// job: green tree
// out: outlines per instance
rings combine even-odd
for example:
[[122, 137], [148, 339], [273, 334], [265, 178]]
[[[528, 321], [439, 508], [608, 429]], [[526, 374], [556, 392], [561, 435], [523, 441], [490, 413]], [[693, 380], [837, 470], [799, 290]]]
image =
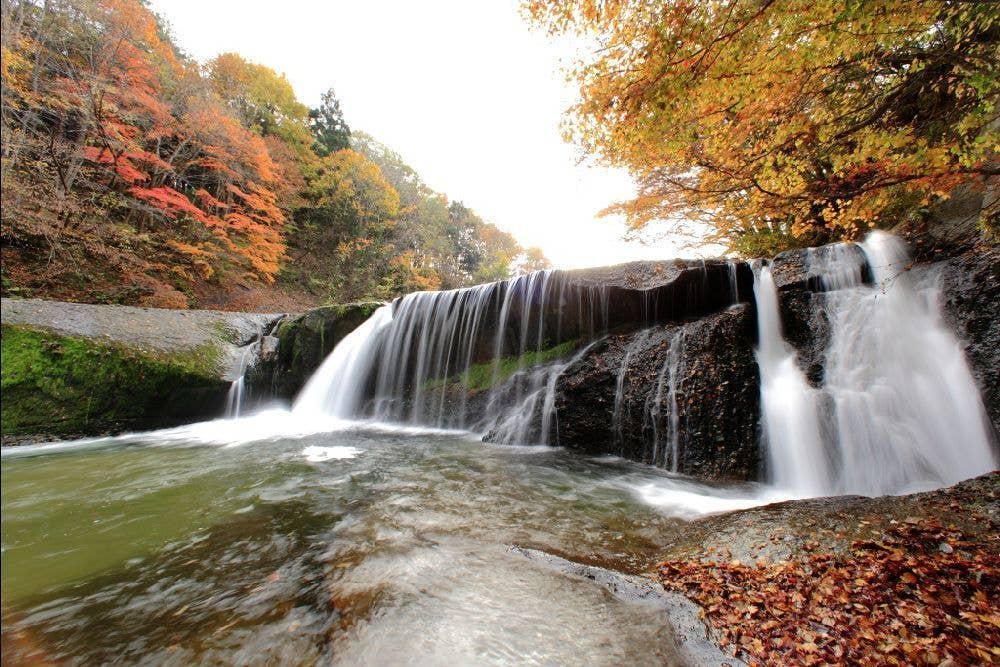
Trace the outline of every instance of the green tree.
[[339, 101], [331, 87], [322, 96], [322, 105], [309, 111], [310, 128], [314, 140], [313, 149], [319, 156], [324, 157], [332, 153], [351, 147], [351, 132], [344, 118]]

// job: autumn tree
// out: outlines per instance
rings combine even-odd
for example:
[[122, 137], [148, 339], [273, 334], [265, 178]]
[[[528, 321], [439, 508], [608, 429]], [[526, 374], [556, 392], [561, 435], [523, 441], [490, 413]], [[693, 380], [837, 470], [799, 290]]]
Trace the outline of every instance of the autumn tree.
[[536, 247], [529, 247], [514, 258], [513, 265], [513, 272], [520, 274], [529, 273], [551, 268], [551, 263], [540, 248]]
[[226, 53], [218, 56], [207, 64], [206, 69], [208, 78], [217, 94], [230, 108], [242, 124], [261, 136], [274, 135], [293, 146], [310, 147], [312, 143], [309, 127], [309, 109], [298, 100], [292, 87], [285, 76], [266, 66], [248, 61], [236, 53]]
[[284, 251], [282, 236], [284, 213], [276, 203], [282, 180], [262, 138], [238, 123], [204, 82], [196, 66], [180, 57], [151, 13], [137, 0], [64, 0], [60, 2], [3, 2], [5, 64], [3, 120], [5, 256], [13, 266], [36, 251], [39, 241], [49, 246], [49, 257], [65, 257], [65, 262], [47, 262], [76, 273], [81, 265], [100, 273], [114, 268], [123, 280], [154, 296], [155, 305], [185, 306], [188, 300], [179, 290], [224, 274], [272, 281]]
[[528, 0], [524, 6], [531, 19], [555, 33], [570, 33], [593, 41], [592, 55], [573, 69], [582, 97], [567, 116], [566, 135], [605, 163], [629, 169], [639, 183], [639, 196], [607, 210], [624, 214], [634, 228], [656, 219], [702, 221], [716, 231], [714, 238], [745, 254], [856, 236], [869, 228], [921, 217], [926, 208], [961, 185], [973, 188], [996, 187], [998, 173], [998, 71], [1000, 67], [1000, 4], [983, 1], [864, 0], [846, 3], [805, 0], [622, 0]]
[[442, 288], [448, 289], [483, 282], [508, 278], [516, 271], [512, 264], [522, 251], [515, 239], [484, 220], [462, 202], [450, 201], [447, 196], [435, 192], [423, 182], [418, 173], [398, 154], [363, 132], [355, 132], [352, 136], [352, 145], [376, 164], [400, 195], [400, 210], [394, 234], [394, 243], [400, 251], [407, 253], [411, 265], [423, 275], [432, 272], [438, 276]]
[[[393, 297], [407, 291], [469, 285], [489, 260], [492, 275], [506, 276], [519, 247], [466, 208], [431, 190], [397, 154], [361, 133], [352, 136], [331, 90], [314, 113], [299, 101], [285, 76], [233, 53], [223, 54], [203, 66], [184, 56], [142, 0], [0, 0], [2, 67], [2, 224], [3, 294], [174, 307], [230, 305], [232, 293], [264, 292], [275, 280], [291, 288], [311, 302]], [[493, 253], [496, 238], [511, 248]]]
[[391, 254], [390, 238], [399, 208], [399, 197], [377, 167], [362, 155], [348, 148], [324, 157], [319, 175], [310, 184], [308, 196], [310, 205], [299, 211], [297, 222], [299, 229], [297, 244], [300, 257], [306, 254], [321, 254], [327, 266], [311, 266], [314, 274], [308, 280], [324, 282], [323, 291], [343, 302], [376, 296], [377, 289], [386, 268], [386, 256]]

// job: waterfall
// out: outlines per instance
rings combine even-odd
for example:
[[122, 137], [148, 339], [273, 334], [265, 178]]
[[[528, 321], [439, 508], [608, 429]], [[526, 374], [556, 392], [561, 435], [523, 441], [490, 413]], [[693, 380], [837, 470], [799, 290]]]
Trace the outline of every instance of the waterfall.
[[782, 335], [778, 294], [769, 267], [757, 263], [754, 268], [754, 289], [756, 298], [758, 325], [758, 345], [756, 352], [761, 385], [762, 444], [767, 456], [771, 481], [782, 490], [803, 495], [822, 495], [829, 478], [819, 424], [819, 417], [816, 392], [808, 383], [799, 365], [794, 350], [785, 341]]
[[238, 376], [233, 380], [227, 393], [225, 417], [235, 419], [239, 419], [243, 411], [246, 391], [246, 373], [259, 354], [266, 334], [270, 334], [275, 329], [282, 318], [278, 317], [266, 333], [259, 324], [254, 340], [242, 346]]
[[306, 416], [323, 414], [341, 418], [355, 417], [364, 395], [365, 378], [373, 360], [378, 339], [377, 334], [393, 320], [391, 306], [386, 305], [379, 308], [372, 316], [340, 342], [309, 379], [296, 399], [292, 409], [293, 414]]
[[524, 397], [514, 402], [509, 410], [500, 413], [496, 420], [491, 439], [496, 442], [510, 444], [531, 442], [544, 445], [558, 443], [558, 422], [555, 407], [556, 383], [563, 371], [584, 356], [588, 350], [589, 346], [580, 350], [567, 360], [536, 368], [530, 371], [529, 389]]
[[254, 347], [254, 343], [244, 347], [241, 357], [239, 375], [231, 384], [227, 394], [225, 417], [230, 418], [239, 419], [242, 410], [244, 393], [246, 371], [248, 364], [248, 357], [251, 351]]
[[[810, 386], [798, 364], [795, 351], [782, 337], [778, 294], [768, 266], [755, 266], [755, 288], [759, 333], [757, 356], [760, 371], [763, 437], [773, 482], [781, 489], [800, 495], [851, 493], [870, 495], [899, 493], [951, 484], [993, 469], [996, 464], [983, 405], [958, 340], [944, 323], [934, 274], [912, 275], [905, 243], [885, 232], [874, 232], [859, 246], [844, 243], [809, 255], [809, 271], [821, 282], [831, 333], [825, 356], [823, 384], [818, 390]], [[870, 272], [874, 285], [864, 284], [866, 272]]]
[[[454, 429], [490, 431], [502, 442], [546, 441], [554, 424], [555, 382], [569, 355], [607, 330], [609, 296], [607, 289], [571, 284], [560, 271], [540, 271], [514, 279], [462, 289], [409, 294], [384, 307], [339, 344], [305, 385], [292, 409], [300, 415], [317, 414]], [[542, 426], [530, 427], [532, 417]]]
[[[670, 337], [663, 361], [657, 375], [657, 381], [646, 397], [643, 429], [651, 434], [649, 443], [651, 454], [650, 462], [654, 465], [665, 466], [669, 462], [671, 471], [678, 471], [680, 440], [680, 414], [677, 400], [681, 386], [681, 376], [683, 368], [684, 329], [680, 327]], [[664, 448], [664, 431], [669, 449]], [[668, 408], [664, 424], [664, 404]]]
[[649, 337], [649, 331], [645, 330], [634, 337], [626, 349], [621, 366], [616, 377], [616, 385], [612, 422], [612, 443], [619, 453], [623, 454], [625, 438], [624, 429], [624, 420], [626, 408], [625, 395], [625, 384], [631, 358], [637, 350], [645, 345]]
[[824, 390], [831, 397], [836, 441], [837, 492], [870, 494], [922, 489], [952, 484], [995, 468], [995, 463], [986, 416], [977, 387], [966, 362], [959, 341], [944, 322], [940, 304], [940, 293], [934, 272], [917, 275], [910, 268], [907, 247], [901, 240], [883, 232], [874, 232], [860, 245], [867, 258], [875, 285], [863, 285], [855, 274], [839, 273], [841, 289], [825, 294], [831, 322], [831, 338], [826, 357]]
[[[598, 341], [607, 337], [611, 323], [637, 332], [621, 340], [621, 367], [610, 370], [614, 384], [608, 451], [635, 451], [629, 429], [639, 429], [632, 413], [641, 409], [641, 458], [678, 472], [687, 438], [685, 412], [693, 399], [684, 386], [690, 354], [704, 354], [698, 341], [686, 337], [687, 322], [737, 302], [752, 277], [758, 328], [757, 360], [761, 400], [761, 439], [770, 480], [782, 493], [804, 496], [844, 493], [883, 494], [949, 484], [992, 469], [996, 465], [985, 412], [958, 341], [943, 322], [934, 275], [910, 271], [905, 244], [889, 235], [875, 232], [862, 244], [838, 244], [804, 252], [807, 283], [830, 326], [821, 385], [812, 387], [801, 367], [796, 349], [783, 338], [779, 293], [769, 265], [717, 261], [660, 265], [654, 271], [677, 271], [656, 289], [622, 288], [570, 272], [546, 271], [465, 289], [408, 294], [377, 310], [367, 322], [343, 339], [306, 384], [293, 406], [293, 414], [368, 420], [488, 433], [491, 440], [504, 443], [559, 443], [560, 424], [555, 407], [559, 378]], [[652, 379], [650, 364], [636, 362], [655, 353], [660, 368]]]

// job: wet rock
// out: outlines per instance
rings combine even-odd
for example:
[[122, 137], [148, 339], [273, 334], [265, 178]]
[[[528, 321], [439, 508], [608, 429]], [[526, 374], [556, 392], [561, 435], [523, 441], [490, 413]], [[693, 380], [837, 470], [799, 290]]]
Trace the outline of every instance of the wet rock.
[[[557, 435], [555, 439], [560, 445], [594, 455], [610, 454], [658, 465], [687, 474], [716, 479], [758, 479], [761, 459], [758, 446], [759, 397], [758, 373], [753, 351], [755, 320], [751, 304], [741, 304], [702, 319], [613, 336], [599, 342], [560, 376], [556, 386]], [[622, 400], [616, 414], [616, 391], [626, 355], [630, 360], [622, 382]], [[671, 345], [683, 345], [676, 368], [671, 369]], [[676, 414], [676, 457], [674, 456], [673, 418]], [[673, 393], [670, 389], [670, 372], [676, 373]]]
[[873, 279], [870, 270], [867, 266], [867, 260], [861, 247], [855, 244], [831, 244], [813, 248], [797, 249], [783, 252], [774, 257], [770, 264], [773, 279], [778, 290], [799, 290], [822, 291], [824, 287], [821, 277], [822, 268], [844, 260], [845, 254], [855, 260], [864, 282], [869, 283]]
[[849, 553], [854, 540], [876, 539], [892, 525], [905, 523], [907, 518], [934, 519], [963, 531], [972, 539], [981, 539], [988, 543], [996, 540], [996, 528], [1000, 519], [1000, 473], [994, 472], [942, 489], [909, 495], [876, 497], [844, 496], [784, 501], [758, 507], [709, 516], [678, 524], [672, 544], [661, 554], [660, 559], [691, 558], [722, 560], [736, 559], [749, 564], [761, 559], [782, 561], [794, 556], [812, 552]]
[[961, 254], [936, 265], [941, 283], [944, 309], [947, 318], [964, 344], [966, 356], [979, 387], [995, 433], [1000, 433], [1000, 246], [980, 248]]
[[699, 607], [683, 595], [664, 590], [662, 586], [644, 577], [625, 574], [602, 568], [575, 562], [542, 551], [517, 547], [509, 547], [508, 552], [522, 557], [531, 562], [575, 579], [591, 581], [605, 589], [616, 598], [623, 601], [657, 609], [663, 613], [671, 627], [670, 639], [677, 663], [694, 667], [720, 667], [724, 665], [739, 667], [747, 663], [725, 652], [718, 646], [715, 634], [701, 619]]
[[291, 400], [332, 350], [342, 339], [370, 317], [373, 312], [383, 304], [371, 302], [320, 307], [299, 315], [284, 318], [262, 347], [260, 361], [248, 375], [248, 386], [251, 401], [262, 402], [271, 399]]
[[826, 297], [824, 293], [805, 290], [788, 290], [780, 294], [782, 332], [786, 341], [795, 348], [799, 365], [811, 385], [817, 387], [822, 385], [824, 375], [825, 357], [831, 334], [830, 320], [826, 307]]

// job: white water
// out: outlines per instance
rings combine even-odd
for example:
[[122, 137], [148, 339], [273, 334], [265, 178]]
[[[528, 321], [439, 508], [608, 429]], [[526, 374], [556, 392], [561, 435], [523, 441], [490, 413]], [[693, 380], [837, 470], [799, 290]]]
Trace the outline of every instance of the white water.
[[238, 377], [233, 381], [227, 394], [226, 407], [225, 415], [230, 418], [239, 419], [243, 408], [245, 384], [245, 377], [248, 365], [248, 358], [254, 354], [255, 344], [251, 344], [244, 347], [241, 357], [239, 373]]
[[817, 393], [808, 383], [798, 364], [797, 355], [782, 335], [778, 295], [769, 266], [756, 266], [754, 290], [756, 296], [759, 339], [756, 355], [760, 374], [762, 443], [766, 452], [771, 481], [776, 487], [797, 495], [818, 495], [823, 493], [830, 477], [819, 428]]
[[[760, 373], [762, 445], [767, 455], [769, 480], [780, 493], [802, 497], [841, 493], [886, 494], [947, 485], [995, 468], [996, 463], [983, 407], [959, 343], [943, 321], [933, 278], [910, 275], [905, 244], [886, 233], [873, 233], [863, 245], [843, 244], [808, 253], [810, 281], [822, 285], [831, 332], [822, 387], [809, 385], [794, 348], [783, 339], [778, 293], [768, 265], [754, 265], [754, 286], [760, 335], [756, 355]], [[511, 444], [558, 444], [559, 425], [555, 405], [557, 379], [586, 349], [540, 364], [529, 359], [558, 340], [566, 323], [567, 284], [556, 272], [544, 271], [508, 281], [459, 290], [410, 294], [383, 308], [340, 343], [306, 385], [294, 405], [291, 415], [306, 422], [327, 417], [491, 433], [496, 441]], [[665, 352], [657, 380], [643, 404], [643, 430], [651, 432], [652, 463], [677, 472], [684, 434], [677, 404], [686, 363], [683, 327], [679, 327]], [[622, 448], [624, 424], [632, 424], [626, 392], [632, 361], [644, 352], [649, 330], [634, 335], [617, 372], [609, 446]], [[591, 341], [607, 329], [608, 293], [597, 288], [576, 294], [574, 332]], [[730, 267], [728, 290], [738, 297], [735, 263]], [[865, 277], [874, 277], [877, 285], [864, 285]]]
[[292, 409], [292, 413], [306, 417], [325, 414], [340, 418], [355, 417], [364, 392], [364, 375], [368, 370], [378, 342], [377, 334], [392, 321], [392, 307], [387, 305], [380, 308], [360, 326], [342, 339], [304, 386], [297, 397]]
[[612, 432], [613, 444], [619, 453], [623, 453], [625, 439], [624, 426], [626, 408], [625, 399], [625, 393], [626, 379], [630, 365], [630, 361], [637, 350], [645, 345], [649, 337], [649, 330], [641, 332], [635, 336], [628, 346], [616, 378], [616, 389], [612, 422]]
[[833, 401], [833, 421], [836, 439], [835, 462], [837, 473], [830, 488], [838, 492], [868, 494], [902, 492], [949, 485], [995, 468], [995, 464], [984, 407], [960, 344], [943, 320], [936, 275], [916, 276], [910, 269], [906, 244], [885, 232], [874, 232], [861, 244], [872, 270], [875, 286], [858, 285], [826, 294], [832, 334], [826, 358], [825, 390]]
[[493, 433], [495, 441], [502, 443], [518, 443], [535, 442], [542, 445], [558, 442], [558, 421], [555, 408], [556, 384], [562, 373], [585, 355], [589, 348], [589, 345], [567, 360], [537, 367], [527, 372], [529, 381], [517, 384], [519, 389], [526, 384], [530, 388], [525, 396], [513, 404], [511, 409], [499, 413]]
[[808, 267], [822, 278], [832, 335], [826, 352], [824, 385], [818, 390], [808, 384], [791, 347], [782, 339], [777, 293], [768, 267], [759, 267], [754, 276], [760, 339], [757, 355], [761, 376], [762, 424], [773, 484], [796, 495], [856, 494], [875, 495], [902, 493], [948, 485], [994, 469], [997, 464], [990, 438], [990, 431], [980, 397], [958, 340], [943, 321], [935, 275], [914, 276], [910, 270], [906, 245], [885, 232], [874, 232], [861, 244], [876, 284], [864, 286], [856, 249], [846, 243]]
[[[598, 336], [607, 326], [607, 294], [600, 288], [588, 289], [586, 293], [550, 271], [541, 271], [507, 281], [449, 291], [412, 293], [377, 311], [366, 323], [343, 339], [307, 383], [295, 401], [292, 412], [305, 418], [320, 415], [485, 432], [492, 430], [501, 441], [546, 443], [554, 424], [554, 387], [559, 374], [566, 366], [565, 359], [554, 359], [542, 366], [528, 365], [529, 353], [539, 353], [562, 339], [563, 326], [569, 324], [584, 338]], [[568, 323], [567, 291], [576, 289], [574, 321]], [[540, 416], [542, 429], [532, 428], [532, 418]], [[470, 395], [480, 402], [475, 408], [469, 405]], [[488, 384], [485, 390], [473, 387], [471, 383]]]

